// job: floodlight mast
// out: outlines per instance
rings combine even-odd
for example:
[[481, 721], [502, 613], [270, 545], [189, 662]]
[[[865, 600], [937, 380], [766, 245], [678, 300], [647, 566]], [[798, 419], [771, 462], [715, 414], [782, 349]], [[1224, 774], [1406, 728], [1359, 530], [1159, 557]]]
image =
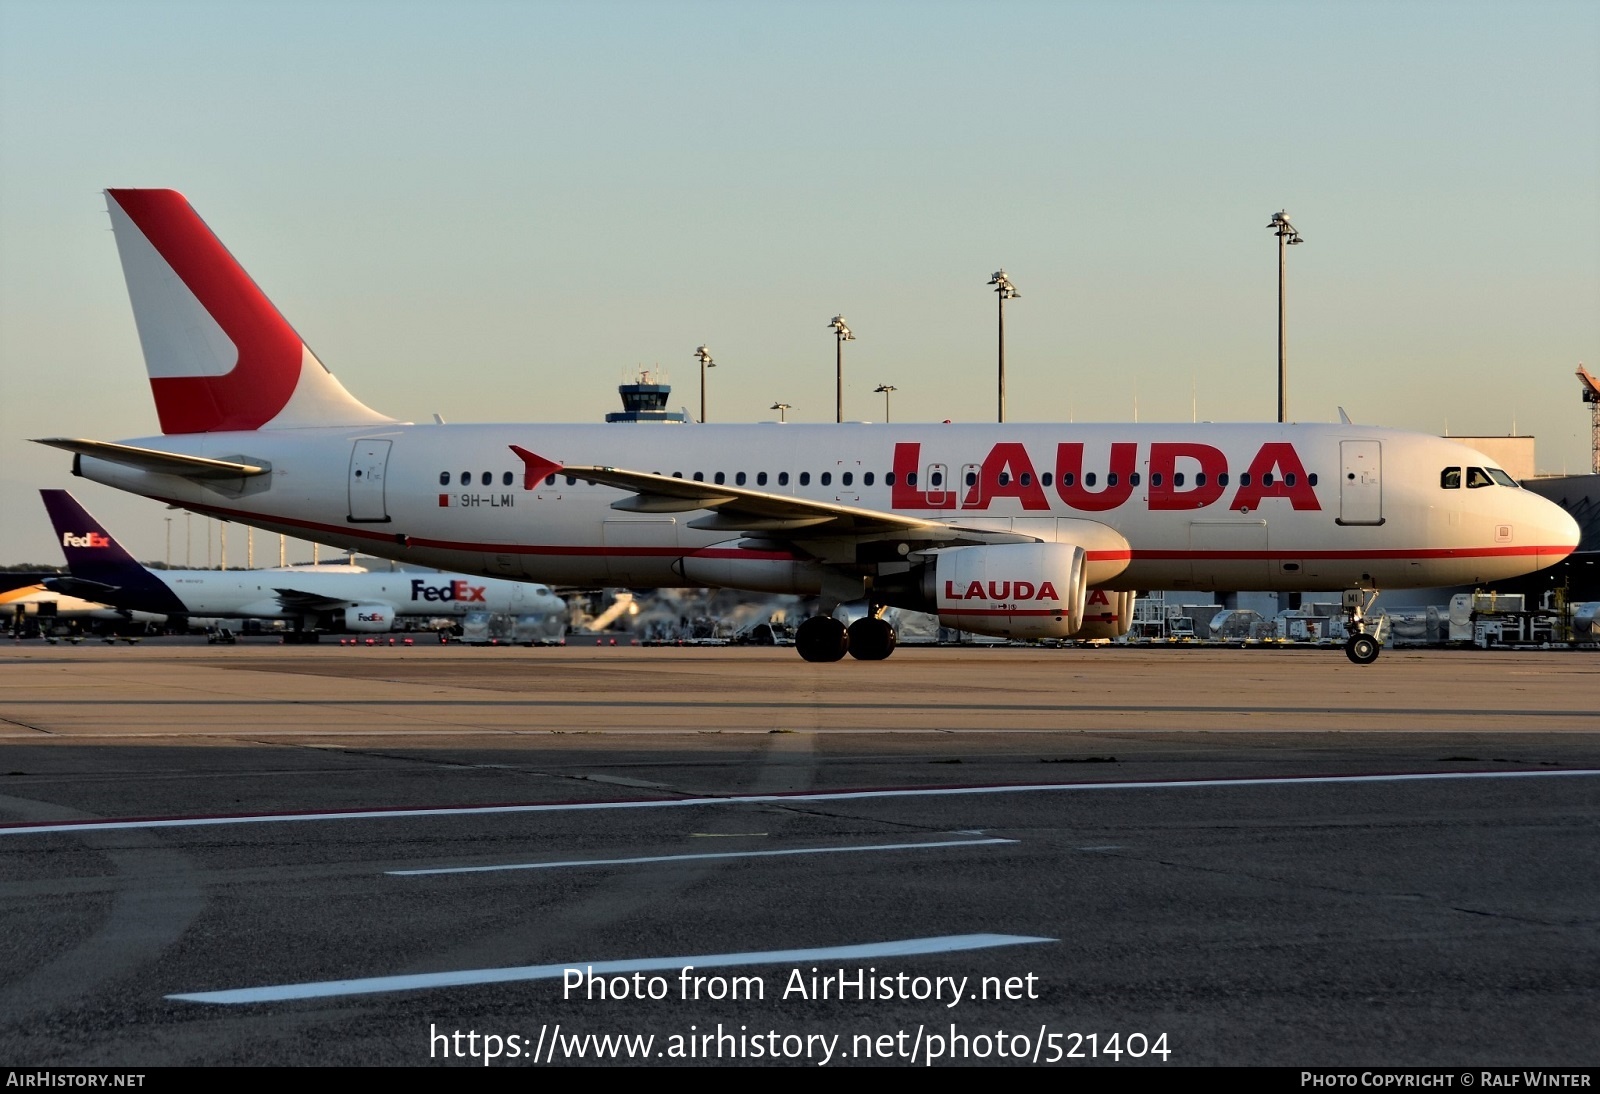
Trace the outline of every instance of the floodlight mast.
[[836, 335], [836, 423], [843, 423], [842, 371], [842, 348], [844, 341], [856, 339], [840, 313], [829, 322], [828, 327], [834, 330]]
[[880, 384], [875, 390], [876, 393], [883, 393], [885, 401], [885, 413], [884, 420], [886, 424], [890, 422], [890, 394], [898, 389], [894, 385]]
[[700, 423], [706, 423], [706, 368], [715, 367], [715, 363], [707, 346], [702, 343], [693, 354], [700, 361]]
[[1278, 326], [1278, 390], [1277, 421], [1282, 424], [1287, 421], [1287, 386], [1285, 354], [1285, 246], [1299, 244], [1304, 240], [1290, 222], [1290, 215], [1281, 210], [1273, 215], [1267, 228], [1274, 229], [1279, 243], [1278, 252], [1279, 259]]
[[1006, 419], [1005, 348], [1004, 323], [1004, 302], [1008, 299], [1020, 298], [1020, 293], [1009, 279], [1005, 271], [1001, 269], [993, 274], [988, 284], [994, 287], [997, 295], [998, 323], [998, 421], [1004, 423]]
[[786, 414], [787, 410], [792, 408], [791, 405], [783, 402], [776, 402], [769, 408], [780, 412], [780, 423], [786, 423]]

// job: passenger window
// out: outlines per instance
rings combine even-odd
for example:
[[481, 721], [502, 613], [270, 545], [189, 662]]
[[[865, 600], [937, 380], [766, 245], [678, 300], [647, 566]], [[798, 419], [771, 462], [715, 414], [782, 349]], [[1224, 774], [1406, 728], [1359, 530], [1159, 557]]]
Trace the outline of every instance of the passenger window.
[[1289, 487], [1294, 487], [1297, 481], [1295, 473], [1290, 472], [1285, 474], [1284, 478], [1285, 484]]
[[1218, 474], [1217, 482], [1220, 486], [1227, 487], [1229, 480], [1229, 476], [1227, 472], [1222, 472]]
[[1063, 487], [1070, 487], [1074, 485], [1075, 479], [1074, 473], [1070, 472], [1064, 472], [1061, 477], [1061, 483]]
[[1041, 475], [1041, 484], [1045, 487], [1050, 487], [1052, 484], [1053, 474], [1050, 472], [1046, 472]]
[[914, 472], [908, 472], [906, 476], [906, 484], [909, 486], [915, 486], [917, 481], [917, 473], [913, 471]]
[[1096, 473], [1092, 472], [1084, 473], [1083, 480], [1085, 486], [1091, 488], [1095, 486], [1097, 480]]
[[683, 479], [683, 473], [680, 471], [674, 471], [671, 476], [678, 479]]
[[1119, 477], [1116, 472], [1109, 472], [1107, 478], [1107, 483], [1108, 487], [1114, 487], [1118, 485]]
[[874, 483], [874, 473], [869, 471], [863, 474], [863, 485], [871, 487]]
[[942, 472], [933, 472], [930, 476], [930, 486], [937, 488], [942, 486], [943, 478]]
[[965, 484], [969, 487], [975, 486], [977, 479], [976, 472], [968, 471], [965, 476]]
[[553, 473], [546, 477], [545, 484], [548, 486], [554, 486], [556, 482], [556, 477]]
[[487, 486], [492, 485], [493, 479], [492, 472], [486, 471], [482, 473], [481, 480], [482, 485]]
[[715, 484], [725, 484], [725, 474], [720, 471], [714, 474], [713, 480]]
[[1482, 468], [1474, 467], [1467, 467], [1467, 487], [1471, 489], [1493, 485], [1493, 481]]
[[779, 486], [785, 486], [789, 484], [789, 472], [785, 471], [779, 473], [777, 481]]
[[820, 476], [820, 485], [831, 485], [832, 477], [831, 472], [823, 472]]
[[1022, 472], [1019, 477], [1020, 485], [1026, 487], [1031, 485], [1032, 475], [1027, 472]]
[[1202, 487], [1206, 485], [1206, 476], [1204, 472], [1197, 472], [1195, 476], [1195, 483], [1196, 487]]
[[[1009, 472], [1001, 472], [998, 477], [998, 484], [1002, 486], [1008, 485], [1010, 480]], [[973, 477], [969, 475], [969, 480]]]
[[1186, 480], [1186, 475], [1182, 472], [1175, 472], [1173, 476], [1173, 485], [1176, 487], [1184, 487]]
[[1152, 486], [1158, 488], [1162, 486], [1163, 480], [1163, 475], [1158, 472], [1152, 474]]
[[810, 472], [801, 472], [799, 475], [799, 485], [804, 486], [809, 485], [810, 481]]
[[566, 483], [568, 486], [572, 486], [576, 485], [577, 479], [572, 476], [566, 476]]
[[1141, 475], [1137, 472], [1130, 473], [1130, 484], [1134, 486], [1140, 485], [1141, 481]]
[[1318, 477], [1316, 473], [1308, 473], [1308, 484], [1314, 488], [1318, 483]]
[[742, 471], [736, 474], [735, 479], [735, 484], [741, 486], [745, 485], [746, 481], [746, 473]]
[[471, 484], [471, 472], [460, 472], [460, 484], [464, 486]]
[[439, 480], [440, 485], [449, 485], [451, 480], [450, 472], [446, 471], [440, 473]]
[[1247, 487], [1250, 485], [1251, 477], [1249, 472], [1245, 472], [1240, 474], [1239, 481], [1241, 487]]
[[845, 486], [850, 486], [853, 480], [853, 476], [851, 472], [843, 472], [841, 478], [841, 483]]
[[700, 482], [704, 482], [704, 473], [698, 471], [693, 473], [692, 477], [693, 481]]
[[513, 484], [514, 478], [513, 473], [509, 471], [503, 473], [502, 479], [503, 485], [510, 486]]

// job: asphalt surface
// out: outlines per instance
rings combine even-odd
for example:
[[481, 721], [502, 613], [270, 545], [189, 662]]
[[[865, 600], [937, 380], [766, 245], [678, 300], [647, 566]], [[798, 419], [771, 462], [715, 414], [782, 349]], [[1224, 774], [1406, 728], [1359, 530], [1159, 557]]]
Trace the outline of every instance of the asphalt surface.
[[[1363, 669], [1333, 650], [902, 650], [886, 663], [803, 664], [790, 650], [372, 648], [17, 645], [0, 648], [0, 1062], [13, 1065], [440, 1064], [523, 1066], [584, 1062], [911, 1063], [1596, 1066], [1600, 1050], [1600, 653], [1390, 652]], [[655, 1038], [603, 1046], [588, 1035]]]

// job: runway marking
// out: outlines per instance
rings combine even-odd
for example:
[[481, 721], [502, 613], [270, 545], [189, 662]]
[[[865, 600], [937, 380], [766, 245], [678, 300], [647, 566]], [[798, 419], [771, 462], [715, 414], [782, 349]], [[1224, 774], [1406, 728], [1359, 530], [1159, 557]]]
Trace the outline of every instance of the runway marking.
[[738, 852], [677, 854], [672, 855], [588, 860], [570, 860], [549, 862], [461, 867], [449, 867], [384, 871], [391, 876], [421, 876], [578, 867], [645, 864], [688, 861], [805, 855], [856, 852], [909, 850], [1006, 844], [1016, 844], [1019, 840], [998, 838], [970, 840], [803, 848]]
[[1059, 941], [1048, 937], [995, 934], [968, 934], [819, 948], [597, 961], [578, 961], [559, 964], [388, 976], [166, 995], [171, 1000], [223, 1004], [274, 1002], [338, 996], [560, 978], [569, 969], [585, 970], [597, 976], [701, 968], [864, 960], [966, 951]]
[[671, 799], [625, 799], [432, 807], [383, 807], [370, 809], [131, 818], [70, 822], [23, 822], [0, 824], [0, 836], [289, 822], [462, 816], [628, 809], [703, 807], [744, 804], [773, 804], [960, 795], [1077, 791], [1154, 790], [1454, 780], [1578, 777], [1600, 775], [1600, 769], [1565, 769], [1561, 770], [1406, 773], [1330, 776], [1253, 777], [1163, 781], [945, 785], [916, 788], [875, 788], [820, 792], [794, 792]]

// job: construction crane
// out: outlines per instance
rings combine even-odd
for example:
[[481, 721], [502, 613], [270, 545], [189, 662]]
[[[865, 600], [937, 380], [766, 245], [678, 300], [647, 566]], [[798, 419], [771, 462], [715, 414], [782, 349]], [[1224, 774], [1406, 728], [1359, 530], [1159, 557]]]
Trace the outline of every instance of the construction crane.
[[1600, 382], [1583, 367], [1581, 362], [1575, 372], [1583, 387], [1582, 397], [1584, 402], [1590, 404], [1592, 419], [1591, 442], [1591, 473], [1600, 474]]

